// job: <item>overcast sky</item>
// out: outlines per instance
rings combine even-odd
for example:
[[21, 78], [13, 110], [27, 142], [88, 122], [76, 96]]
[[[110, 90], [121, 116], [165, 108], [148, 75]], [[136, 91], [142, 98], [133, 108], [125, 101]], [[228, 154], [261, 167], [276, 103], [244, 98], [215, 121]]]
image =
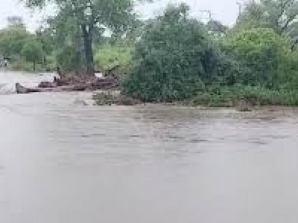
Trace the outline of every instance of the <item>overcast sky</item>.
[[[202, 10], [211, 10], [214, 18], [221, 21], [229, 26], [235, 22], [238, 11], [238, 7], [235, 0], [156, 0], [156, 3], [152, 4], [146, 7], [144, 6], [140, 7], [139, 11], [143, 14], [144, 17], [148, 17], [153, 15], [160, 14], [168, 3], [174, 3], [185, 2], [192, 8], [191, 14], [196, 17], [200, 18], [209, 17], [205, 14], [202, 14]], [[15, 15], [23, 17], [23, 18], [27, 25], [30, 30], [33, 30], [38, 27], [38, 25], [47, 15], [51, 14], [51, 10], [45, 10], [37, 14], [23, 7], [19, 0], [0, 0], [0, 29], [6, 25], [6, 18], [9, 16], [15, 16]]]

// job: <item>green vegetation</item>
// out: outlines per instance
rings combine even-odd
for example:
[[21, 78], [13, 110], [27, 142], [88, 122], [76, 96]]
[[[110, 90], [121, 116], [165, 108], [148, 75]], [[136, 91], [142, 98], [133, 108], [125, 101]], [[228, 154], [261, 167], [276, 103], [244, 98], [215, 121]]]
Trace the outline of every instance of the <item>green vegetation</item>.
[[[283, 2], [276, 0], [266, 0], [258, 2], [248, 2], [244, 11], [240, 16], [237, 25], [228, 30], [222, 29], [214, 29], [215, 22], [210, 22], [205, 26], [187, 16], [188, 9], [184, 4], [177, 7], [170, 6], [163, 15], [151, 21], [147, 26], [140, 42], [136, 46], [135, 59], [136, 65], [133, 71], [124, 84], [126, 94], [144, 101], [155, 102], [173, 102], [177, 101], [194, 105], [217, 106], [234, 106], [243, 101], [252, 106], [261, 105], [277, 105], [294, 106], [298, 105], [298, 96], [297, 79], [298, 75], [296, 43], [286, 30], [290, 29], [290, 24], [295, 23], [298, 16], [298, 10], [293, 6], [291, 12], [281, 4], [279, 8], [277, 2]], [[286, 24], [273, 27], [276, 21], [275, 13], [281, 13], [278, 21]], [[288, 1], [289, 5], [293, 3], [298, 6], [298, 1]], [[261, 10], [256, 13], [254, 10]], [[258, 16], [254, 17], [255, 12]]]
[[251, 86], [235, 85], [231, 87], [221, 87], [209, 89], [203, 92], [199, 93], [189, 101], [187, 103], [191, 105], [197, 106], [198, 105], [214, 107], [232, 107], [237, 106], [240, 102], [244, 101], [251, 106], [273, 106], [277, 105], [286, 106], [298, 106], [298, 90], [271, 90], [267, 88], [260, 86]]
[[101, 45], [96, 49], [95, 58], [95, 66], [100, 70], [104, 72], [114, 72], [114, 74], [119, 75], [128, 74], [131, 70], [133, 65], [132, 56], [133, 58], [134, 47], [132, 46], [128, 46], [117, 44], [103, 44], [105, 45]]
[[274, 30], [277, 34], [286, 36], [290, 38], [295, 42], [297, 40], [298, 30], [298, 23], [297, 19], [298, 9], [298, 2], [295, 0], [263, 0], [257, 1], [249, 0], [245, 1], [245, 5], [243, 12], [239, 16], [236, 27], [241, 29], [245, 28], [249, 29], [254, 27], [257, 28], [269, 28]]
[[146, 101], [170, 102], [189, 98], [195, 94], [197, 90], [203, 82], [212, 82], [214, 78], [214, 69], [217, 64], [217, 56], [212, 41], [208, 38], [207, 31], [201, 23], [195, 20], [191, 20], [187, 18], [188, 8], [184, 3], [177, 8], [173, 7], [169, 7], [164, 15], [150, 22], [145, 28], [146, 31], [140, 42], [136, 46], [136, 50], [135, 57], [137, 64], [128, 79], [124, 84], [127, 95], [128, 94]]
[[11, 69], [18, 70], [34, 71], [37, 70], [47, 70], [48, 68], [47, 60], [51, 58], [50, 52], [48, 55], [41, 38], [37, 33], [31, 33], [27, 31], [25, 26], [23, 23], [22, 18], [18, 17], [8, 17], [8, 26], [0, 31], [0, 58], [4, 58], [8, 60], [10, 65]]
[[239, 75], [242, 75], [237, 77], [237, 82], [247, 85], [260, 85], [268, 87], [279, 87], [273, 85], [280, 85], [284, 79], [283, 74], [291, 72], [289, 65], [289, 57], [291, 53], [289, 40], [280, 36], [271, 29], [265, 28], [253, 28], [248, 30], [242, 30], [236, 33], [234, 33], [225, 37], [222, 42], [224, 52], [231, 55], [237, 62], [241, 64], [242, 69]]
[[137, 1], [131, 0], [92, 0], [88, 1], [78, 0], [23, 0], [29, 8], [42, 8], [51, 3], [57, 6], [57, 15], [50, 18], [34, 33], [28, 32], [20, 17], [9, 17], [8, 26], [0, 31], [0, 56], [9, 59], [13, 68], [24, 69], [37, 69], [52, 70], [58, 67], [64, 72], [85, 74], [89, 77], [97, 70], [121, 80], [123, 95], [145, 102], [176, 102], [196, 105], [219, 106], [235, 106], [239, 102], [244, 101], [252, 105], [280, 105], [291, 106], [298, 105], [298, 0], [274, 0], [246, 1], [234, 27], [228, 27], [213, 19], [210, 13], [210, 21], [204, 23], [189, 16], [189, 7], [184, 4], [168, 6], [163, 14], [146, 21], [141, 21], [133, 10]]
[[55, 26], [59, 33], [66, 34], [69, 27], [72, 32], [70, 33], [68, 41], [75, 49], [75, 53], [77, 58], [84, 69], [87, 75], [94, 75], [94, 57], [93, 53], [94, 35], [96, 34], [100, 35], [107, 30], [118, 36], [122, 35], [130, 28], [134, 26], [136, 18], [133, 10], [135, 1], [133, 0], [91, 0], [87, 1], [83, 0], [76, 0], [72, 1], [66, 0], [24, 0], [28, 7], [33, 8], [40, 8], [45, 7], [47, 3], [55, 3], [58, 9], [58, 15], [54, 19], [54, 23], [59, 24]]
[[23, 47], [22, 51], [21, 53], [28, 62], [32, 62], [33, 66], [33, 69], [35, 72], [36, 68], [36, 64], [37, 62], [41, 62], [44, 57], [44, 54], [41, 43], [35, 40], [30, 40], [32, 41], [27, 41]]
[[15, 17], [11, 18], [8, 18], [9, 25], [4, 29], [3, 28], [0, 32], [0, 53], [2, 57], [2, 58], [6, 58], [10, 60], [10, 62], [14, 65], [18, 67], [27, 66], [23, 64], [21, 65], [23, 66], [19, 66], [22, 57], [21, 53], [26, 43], [32, 39], [33, 35], [28, 32], [27, 31], [22, 22], [21, 18]]

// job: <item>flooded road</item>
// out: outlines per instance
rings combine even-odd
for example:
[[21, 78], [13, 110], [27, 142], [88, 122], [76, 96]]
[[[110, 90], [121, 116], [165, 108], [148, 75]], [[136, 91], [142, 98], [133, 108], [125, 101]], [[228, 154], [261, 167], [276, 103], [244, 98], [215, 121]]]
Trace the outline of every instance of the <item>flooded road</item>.
[[[153, 223], [270, 223], [297, 223], [298, 219], [298, 111], [289, 108], [267, 109], [251, 113], [238, 113], [233, 110], [220, 109], [214, 110], [161, 106], [107, 107], [84, 106], [75, 101], [90, 99], [90, 94], [64, 93], [42, 93], [29, 95], [6, 94], [0, 96], [0, 222], [7, 223]], [[0, 74], [0, 83], [5, 83], [6, 92], [14, 92], [7, 87], [17, 79], [22, 78], [26, 83], [27, 78], [20, 74]], [[27, 83], [31, 84], [41, 76], [30, 76]], [[16, 75], [8, 81], [8, 75]]]

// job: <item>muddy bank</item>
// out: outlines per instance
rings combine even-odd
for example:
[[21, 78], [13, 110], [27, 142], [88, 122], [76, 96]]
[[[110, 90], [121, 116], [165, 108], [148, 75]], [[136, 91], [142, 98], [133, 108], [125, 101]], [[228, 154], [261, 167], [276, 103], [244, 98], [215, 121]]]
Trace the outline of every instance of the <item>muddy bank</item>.
[[[85, 91], [94, 92], [94, 98], [96, 105], [122, 105], [129, 106], [147, 103], [141, 100], [127, 96], [121, 93], [120, 84], [119, 80], [115, 77], [111, 76], [102, 77], [98, 76], [92, 76], [73, 74], [65, 74], [60, 78], [56, 76], [51, 80], [40, 81], [34, 86], [30, 85], [29, 87], [20, 83], [15, 83], [15, 89], [18, 94], [25, 94], [43, 92], [76, 92]], [[176, 105], [191, 107], [207, 107], [211, 108], [216, 107], [230, 107], [234, 108], [238, 111], [245, 112], [250, 112], [257, 110], [264, 106], [276, 106], [280, 105], [285, 106], [291, 106], [296, 105], [295, 99], [295, 95], [289, 95], [289, 97], [284, 96], [279, 98], [280, 94], [275, 97], [260, 95], [255, 88], [252, 92], [244, 93], [230, 92], [226, 95], [214, 95], [206, 93], [198, 95], [188, 100], [169, 103], [152, 102], [155, 104]], [[101, 93], [95, 93], [99, 91]]]

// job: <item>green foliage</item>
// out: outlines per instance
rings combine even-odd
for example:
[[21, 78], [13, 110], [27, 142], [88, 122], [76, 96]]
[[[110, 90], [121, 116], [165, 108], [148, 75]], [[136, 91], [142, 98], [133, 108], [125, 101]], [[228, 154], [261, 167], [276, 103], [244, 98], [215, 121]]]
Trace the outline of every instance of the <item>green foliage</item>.
[[[43, 66], [47, 56], [45, 54], [43, 45], [40, 38], [36, 35], [28, 32], [22, 21], [21, 17], [8, 17], [8, 26], [0, 31], [0, 57], [9, 58], [10, 68], [17, 70], [33, 70], [37, 62], [43, 62]], [[38, 69], [41, 69], [41, 66], [38, 66]]]
[[205, 91], [197, 94], [190, 102], [191, 105], [196, 106], [198, 105], [212, 107], [231, 107], [238, 106], [240, 102], [244, 102], [250, 106], [277, 106], [275, 105], [284, 106], [298, 106], [298, 90], [271, 90], [267, 88], [260, 86], [236, 85], [231, 87], [212, 88]]
[[35, 8], [37, 7], [42, 8], [51, 3], [56, 5], [59, 12], [60, 13], [69, 18], [70, 17], [74, 18], [77, 24], [80, 25], [92, 26], [93, 28], [96, 24], [105, 26], [104, 29], [108, 27], [114, 31], [118, 32], [122, 31], [125, 25], [129, 25], [133, 16], [134, 16], [133, 12], [134, 0], [88, 0], [90, 1], [82, 0], [71, 0], [73, 1], [65, 0], [23, 0], [29, 8]]
[[56, 66], [59, 66], [62, 71], [79, 71], [82, 69], [84, 61], [83, 60], [83, 55], [81, 47], [81, 33], [74, 17], [70, 16], [64, 11], [60, 11], [56, 16], [47, 20], [47, 24], [46, 28], [39, 30], [38, 35], [43, 45], [43, 49], [54, 57], [56, 62]]
[[[125, 94], [146, 102], [168, 102], [189, 100], [194, 104], [213, 106], [234, 106], [240, 101], [244, 101], [251, 105], [298, 105], [298, 50], [295, 46], [298, 42], [298, 0], [273, 0], [247, 1], [244, 10], [238, 19], [236, 26], [229, 29], [217, 21], [212, 20], [205, 25], [194, 19], [190, 19], [188, 6], [184, 4], [177, 6], [169, 6], [163, 15], [149, 21], [142, 22], [138, 20], [133, 10], [135, 1], [131, 0], [23, 0], [31, 7], [43, 7], [50, 2], [56, 5], [58, 14], [49, 19], [46, 25], [34, 34], [27, 32], [21, 17], [9, 17], [8, 26], [0, 31], [0, 55], [11, 58], [13, 68], [31, 70], [31, 63], [38, 68], [59, 66], [65, 71], [85, 71], [94, 66], [103, 71], [115, 74], [129, 74], [123, 85]], [[107, 30], [111, 37], [102, 36]], [[93, 59], [93, 48], [95, 48], [95, 55]]]
[[[60, 33], [67, 33], [65, 29], [69, 21], [76, 28], [71, 30], [76, 32], [69, 35], [72, 37], [73, 45], [79, 50], [83, 49], [84, 56], [81, 51], [77, 54], [81, 59], [81, 65], [86, 69], [86, 73], [90, 74], [94, 74], [94, 57], [93, 52], [94, 34], [101, 34], [107, 30], [118, 36], [124, 34], [128, 28], [133, 26], [135, 24], [136, 16], [134, 12], [134, 0], [88, 0], [90, 1], [82, 0], [24, 0], [28, 7], [34, 8], [38, 7], [42, 8], [49, 3], [53, 3], [57, 6], [58, 14], [55, 19], [66, 26], [62, 26], [63, 31]], [[61, 25], [56, 27], [61, 29]]]
[[25, 28], [21, 27], [8, 27], [0, 31], [0, 54], [3, 56], [7, 57], [11, 57], [15, 55], [20, 54], [25, 44], [28, 39], [32, 38], [32, 35], [27, 32]]
[[41, 62], [44, 56], [44, 53], [42, 48], [42, 44], [39, 42], [35, 40], [36, 41], [33, 40], [26, 42], [22, 50], [22, 54], [26, 60], [26, 61], [34, 63], [33, 64], [33, 70], [37, 69], [35, 68], [37, 62]]
[[279, 84], [280, 84], [283, 79], [283, 75], [291, 71], [289, 65], [290, 45], [288, 40], [276, 34], [272, 29], [260, 28], [252, 28], [254, 29], [245, 30], [228, 35], [223, 42], [223, 48], [226, 53], [234, 58], [241, 66], [241, 70], [236, 78], [238, 83], [253, 85], [263, 85], [269, 87], [274, 87]]
[[57, 49], [54, 53], [57, 63], [58, 66], [64, 70], [62, 71], [76, 71], [80, 69], [81, 68], [80, 66], [81, 60], [80, 56], [77, 51], [77, 48], [73, 46], [64, 46], [63, 48], [59, 49]]
[[44, 50], [51, 53], [54, 56], [57, 63], [56, 65], [60, 67], [61, 70], [66, 71], [77, 71], [82, 69], [84, 61], [83, 60], [83, 55], [81, 47], [81, 33], [79, 29], [78, 25], [74, 17], [68, 15], [67, 12], [60, 11], [56, 16], [47, 20], [47, 24], [46, 28], [39, 31], [39, 36], [43, 45]]
[[101, 46], [97, 49], [96, 50], [95, 59], [96, 65], [100, 70], [104, 72], [113, 70], [112, 71], [117, 73], [118, 74], [127, 74], [131, 69], [133, 63], [132, 59], [134, 48], [132, 47], [127, 46], [115, 45], [106, 44], [106, 45]]
[[245, 7], [243, 12], [240, 16], [237, 22], [237, 27], [248, 28], [270, 28], [280, 35], [284, 35], [290, 38], [295, 42], [298, 36], [298, 0], [262, 0], [258, 1], [250, 0], [246, 2]]
[[146, 101], [169, 101], [182, 100], [191, 97], [203, 83], [212, 82], [215, 77], [214, 73], [217, 62], [217, 58], [216, 51], [203, 25], [197, 21], [188, 18], [188, 7], [183, 4], [178, 7], [169, 6], [164, 15], [157, 18], [146, 26], [144, 34], [136, 47], [135, 59], [137, 64], [132, 73], [124, 84], [127, 95], [128, 94]]

